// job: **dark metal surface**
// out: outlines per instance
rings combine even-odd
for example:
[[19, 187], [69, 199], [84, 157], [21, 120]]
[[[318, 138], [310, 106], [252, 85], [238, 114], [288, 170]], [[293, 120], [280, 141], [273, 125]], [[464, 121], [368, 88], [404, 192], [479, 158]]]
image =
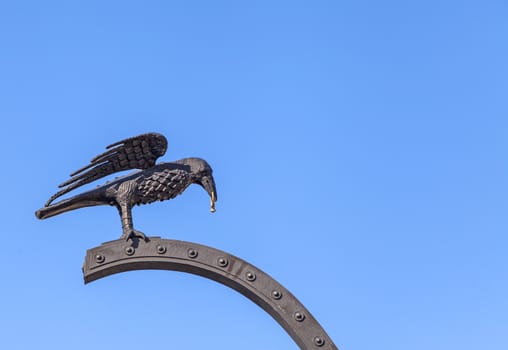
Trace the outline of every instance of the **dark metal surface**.
[[[190, 184], [198, 184], [206, 190], [210, 197], [210, 209], [214, 213], [217, 194], [211, 167], [201, 158], [186, 158], [170, 163], [156, 164], [156, 160], [166, 152], [168, 142], [164, 136], [156, 133], [147, 133], [111, 144], [105, 152], [93, 158], [89, 164], [71, 174], [71, 178], [60, 185], [61, 190], [51, 196], [43, 208], [36, 211], [36, 216], [40, 219], [48, 218], [68, 211], [90, 206], [105, 205], [115, 206], [120, 214], [123, 232], [120, 240], [112, 241], [95, 248], [88, 250], [83, 268], [85, 283], [113, 274], [126, 271], [144, 269], [158, 269], [180, 271], [199, 275], [221, 283], [238, 291], [269, 313], [288, 333], [302, 349], [338, 349], [326, 333], [310, 313], [290, 292], [261, 270], [241, 259], [222, 251], [194, 243], [163, 239], [156, 237], [148, 238], [141, 232], [134, 229], [131, 210], [133, 206], [171, 199], [182, 193]], [[142, 169], [133, 173], [116, 179], [94, 189], [54, 203], [55, 199], [79, 187], [120, 171], [131, 169]]]
[[163, 239], [156, 237], [151, 237], [148, 241], [141, 240], [134, 238], [131, 243], [121, 239], [105, 243], [97, 247], [88, 250], [83, 267], [84, 279], [86, 283], [117, 273], [134, 270], [145, 269], [154, 269], [180, 271], [202, 276], [221, 283], [239, 292], [254, 302], [272, 316], [286, 331], [302, 350], [319, 349], [333, 350], [337, 348], [324, 330], [310, 313], [289, 291], [268, 275], [253, 265], [226, 252], [191, 242]]
[[[203, 187], [210, 195], [211, 203], [211, 211], [215, 213], [215, 202], [217, 198], [216, 186], [212, 174], [212, 169], [205, 160], [198, 158], [186, 158], [169, 163], [161, 163], [156, 165], [155, 161], [167, 151], [167, 140], [163, 135], [155, 133], [148, 133], [120, 141], [107, 146], [107, 151], [93, 158], [89, 164], [71, 174], [71, 178], [60, 185], [62, 189], [52, 196], [46, 203], [44, 207], [36, 211], [36, 216], [40, 219], [48, 218], [68, 211], [90, 206], [105, 205], [115, 206], [120, 213], [123, 232], [121, 237], [127, 240], [132, 237], [140, 237], [146, 239], [143, 233], [134, 229], [131, 210], [133, 206], [171, 199], [182, 193], [190, 184], [197, 184]], [[131, 169], [143, 169], [91, 190], [52, 204], [55, 199], [79, 187], [120, 171]]]

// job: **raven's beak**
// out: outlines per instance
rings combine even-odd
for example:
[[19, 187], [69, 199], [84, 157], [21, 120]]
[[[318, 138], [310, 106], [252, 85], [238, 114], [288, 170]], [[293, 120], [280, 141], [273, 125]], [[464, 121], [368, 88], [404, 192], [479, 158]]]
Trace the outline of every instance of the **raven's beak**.
[[217, 200], [217, 195], [216, 188], [214, 180], [212, 176], [203, 176], [200, 182], [200, 183], [205, 190], [206, 190], [210, 197], [210, 210], [212, 213], [216, 211], [215, 207], [215, 203]]

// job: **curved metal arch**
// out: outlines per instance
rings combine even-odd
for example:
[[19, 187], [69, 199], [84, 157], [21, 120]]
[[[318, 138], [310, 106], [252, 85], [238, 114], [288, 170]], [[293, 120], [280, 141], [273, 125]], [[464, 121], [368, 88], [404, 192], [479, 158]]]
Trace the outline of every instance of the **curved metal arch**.
[[208, 278], [225, 285], [239, 292], [262, 308], [278, 322], [298, 345], [302, 349], [307, 350], [316, 349], [339, 350], [333, 342], [309, 311], [286, 289], [274, 279], [253, 265], [235, 256], [223, 251], [195, 243], [151, 237], [147, 242], [142, 241], [127, 242], [122, 239], [109, 242], [88, 250], [83, 267], [84, 281], [87, 283], [114, 274], [127, 271], [145, 269], [155, 269], [186, 272]]

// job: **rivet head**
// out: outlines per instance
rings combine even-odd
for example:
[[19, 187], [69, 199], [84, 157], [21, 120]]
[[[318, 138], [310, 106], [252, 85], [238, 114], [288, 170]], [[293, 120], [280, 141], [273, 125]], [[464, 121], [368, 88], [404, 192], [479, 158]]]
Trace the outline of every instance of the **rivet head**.
[[219, 257], [217, 260], [218, 265], [221, 267], [226, 267], [228, 264], [228, 259], [224, 257]]
[[189, 249], [188, 249], [187, 253], [188, 257], [193, 259], [197, 257], [198, 256], [198, 252], [195, 249], [191, 248]]
[[105, 257], [103, 255], [99, 254], [98, 253], [95, 257], [96, 262], [99, 263], [103, 263], [105, 261]]
[[301, 322], [305, 319], [305, 315], [303, 313], [299, 312], [295, 312], [294, 314], [294, 318], [297, 322]]
[[276, 299], [277, 300], [281, 299], [282, 295], [282, 293], [281, 292], [277, 290], [273, 290], [271, 294], [272, 298]]
[[252, 282], [253, 281], [257, 278], [256, 277], [255, 273], [254, 273], [250, 271], [249, 270], [246, 274], [246, 276], [247, 280]]
[[162, 245], [158, 245], [156, 249], [158, 254], [164, 254], [166, 251], [166, 247]]
[[130, 256], [131, 255], [133, 255], [135, 251], [136, 250], [132, 247], [126, 247], [125, 249], [125, 253]]
[[321, 347], [325, 344], [325, 340], [322, 338], [318, 336], [317, 336], [315, 337], [314, 337], [313, 341], [316, 346]]

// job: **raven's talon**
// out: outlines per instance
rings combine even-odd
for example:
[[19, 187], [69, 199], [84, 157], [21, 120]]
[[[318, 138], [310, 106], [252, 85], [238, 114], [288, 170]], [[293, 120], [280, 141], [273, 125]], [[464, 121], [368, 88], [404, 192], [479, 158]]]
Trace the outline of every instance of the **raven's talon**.
[[135, 237], [143, 239], [146, 242], [150, 241], [149, 240], [147, 236], [142, 232], [137, 230], [132, 229], [127, 231], [122, 234], [121, 238], [125, 239], [125, 241], [129, 241], [127, 240], [132, 239]]

